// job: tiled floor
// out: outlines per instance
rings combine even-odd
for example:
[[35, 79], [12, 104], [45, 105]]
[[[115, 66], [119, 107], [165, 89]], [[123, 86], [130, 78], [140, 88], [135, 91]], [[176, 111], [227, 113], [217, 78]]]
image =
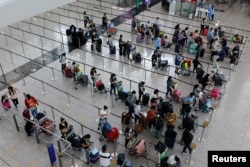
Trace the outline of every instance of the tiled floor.
[[[104, 5], [111, 9], [100, 10], [91, 4], [84, 5], [80, 2], [76, 2], [71, 5], [67, 5], [16, 24], [2, 29], [3, 33], [8, 34], [6, 44], [5, 37], [1, 34], [1, 48], [5, 48], [5, 51], [1, 50], [1, 63], [4, 75], [20, 67], [16, 72], [26, 72], [35, 67], [37, 71], [20, 80], [20, 74], [17, 82], [8, 82], [23, 92], [29, 92], [40, 100], [40, 110], [46, 110], [49, 118], [53, 118], [54, 112], [56, 124], [58, 124], [60, 116], [64, 115], [69, 123], [74, 125], [75, 130], [78, 134], [82, 133], [80, 124], [82, 124], [84, 134], [90, 133], [95, 144], [99, 149], [104, 142], [98, 142], [99, 133], [95, 121], [98, 116], [98, 109], [107, 104], [111, 109], [112, 113], [109, 117], [110, 123], [123, 131], [124, 127], [120, 122], [120, 117], [125, 108], [123, 103], [119, 101], [114, 101], [110, 95], [91, 92], [91, 86], [83, 87], [78, 85], [78, 90], [73, 89], [74, 85], [72, 80], [63, 77], [60, 71], [60, 63], [48, 57], [56, 58], [55, 53], [44, 57], [48, 67], [38, 68], [36, 62], [29, 63], [34, 59], [39, 63], [43, 63], [41, 55], [56, 48], [56, 53], [61, 53], [61, 43], [64, 43], [64, 48], [67, 52], [66, 40], [65, 30], [72, 23], [82, 28], [83, 22], [79, 20], [81, 16], [77, 12], [81, 13], [85, 10], [93, 16], [95, 22], [100, 24], [103, 12], [107, 12], [110, 20], [130, 9], [121, 7], [122, 11], [118, 11], [108, 3]], [[244, 54], [236, 72], [231, 73], [231, 81], [227, 83], [226, 89], [220, 107], [214, 112], [211, 124], [205, 130], [204, 137], [207, 141], [201, 144], [197, 141], [203, 130], [199, 126], [194, 134], [194, 140], [197, 144], [197, 148], [192, 157], [193, 166], [198, 167], [207, 166], [207, 150], [247, 150], [249, 143], [249, 130], [248, 115], [249, 106], [246, 100], [248, 96], [248, 78], [243, 76], [247, 76], [248, 68], [248, 57]], [[117, 73], [118, 79], [123, 81], [123, 87], [130, 90], [137, 89], [137, 83], [142, 80], [146, 80], [147, 92], [152, 94], [154, 88], [159, 88], [163, 97], [166, 90], [165, 83], [168, 75], [173, 75], [185, 96], [192, 90], [192, 84], [197, 83], [194, 74], [189, 77], [181, 76], [174, 76], [174, 66], [171, 66], [169, 71], [165, 71], [152, 69], [150, 60], [154, 45], [136, 44], [144, 59], [141, 64], [130, 63], [127, 58], [109, 54], [106, 44], [106, 34], [103, 35], [102, 54], [91, 54], [89, 43], [81, 49], [77, 49], [67, 55], [68, 60], [80, 63], [84, 72], [88, 74], [92, 66], [96, 66], [105, 84], [109, 88], [108, 80], [111, 71]], [[25, 134], [16, 132], [13, 125], [3, 118], [0, 122], [2, 134], [8, 134], [4, 137], [0, 136], [1, 144], [1, 154], [9, 156], [11, 165], [16, 167], [15, 160], [22, 166], [48, 166], [49, 162], [45, 143], [36, 144], [35, 138], [26, 138]], [[220, 24], [249, 30], [249, 19], [247, 15], [247, 6], [238, 3], [229, 11], [219, 14]], [[165, 12], [158, 3], [150, 11], [145, 11], [136, 17], [144, 21], [149, 20], [153, 22], [156, 15], [167, 21], [161, 21], [162, 25], [169, 26], [165, 30], [171, 37], [175, 24], [168, 20], [190, 25], [192, 31], [201, 23], [184, 19], [152, 12]], [[148, 162], [144, 157], [135, 158], [128, 155], [128, 159], [132, 159], [136, 167], [140, 165], [147, 165], [152, 167], [158, 161], [153, 146], [157, 141], [148, 130], [144, 130], [139, 136], [145, 139], [148, 144], [149, 156]], [[135, 34], [129, 33], [131, 20], [127, 21], [117, 26], [118, 33], [113, 36], [115, 45], [120, 34], [124, 34], [124, 39], [135, 41]], [[0, 113], [12, 121], [12, 112], [20, 114], [24, 107], [22, 93], [19, 98], [21, 103], [18, 109], [13, 109], [7, 112]], [[116, 152], [126, 152], [124, 145], [124, 138], [122, 134], [115, 145]], [[201, 60], [209, 73], [213, 69], [209, 61], [209, 53]], [[230, 74], [228, 60], [227, 58], [221, 65], [221, 71], [228, 76]], [[168, 58], [170, 65], [174, 65], [173, 49], [169, 50], [162, 50]], [[41, 133], [40, 138], [56, 145], [57, 136], [46, 136]], [[207, 114], [198, 112], [199, 118], [199, 124], [210, 119], [212, 113]], [[177, 142], [173, 150], [169, 150], [168, 154], [181, 154], [182, 146]], [[225, 29], [232, 33], [242, 33], [247, 37], [249, 32], [227, 28]], [[75, 155], [85, 162], [84, 153], [76, 151]], [[179, 103], [173, 103], [175, 112], [179, 112], [180, 107]], [[114, 144], [108, 143], [110, 153], [114, 151]], [[22, 128], [24, 124], [22, 118], [18, 117], [18, 123]], [[184, 56], [193, 58], [184, 48]], [[79, 166], [85, 166], [82, 161], [78, 161]], [[178, 130], [178, 142], [182, 132]], [[184, 162], [189, 156], [181, 156]], [[246, 47], [245, 54], [250, 50]], [[64, 164], [69, 158], [64, 158]], [[8, 50], [13, 52], [10, 56]], [[232, 25], [231, 19], [235, 19]], [[58, 79], [53, 81], [54, 76]], [[182, 123], [179, 118], [178, 124]], [[148, 109], [143, 106], [144, 111]], [[18, 76], [12, 73], [13, 77]], [[13, 64], [11, 56], [15, 62]], [[55, 134], [60, 135], [59, 131]], [[33, 34], [27, 33], [31, 31]]]

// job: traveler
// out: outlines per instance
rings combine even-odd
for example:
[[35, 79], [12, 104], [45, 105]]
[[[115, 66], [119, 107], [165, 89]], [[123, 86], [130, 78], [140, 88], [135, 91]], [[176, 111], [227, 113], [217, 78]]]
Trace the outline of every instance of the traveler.
[[102, 149], [99, 154], [100, 160], [100, 166], [103, 167], [110, 167], [110, 164], [111, 154], [107, 152], [107, 146], [105, 143], [102, 147]]
[[138, 122], [136, 121], [140, 119], [140, 115], [144, 113], [141, 111], [141, 107], [139, 103], [141, 102], [138, 100], [136, 100], [134, 106], [134, 117], [135, 115], [134, 120], [135, 124]]
[[25, 96], [25, 104], [27, 109], [29, 109], [29, 110], [33, 116], [35, 119], [38, 112], [38, 103], [35, 97], [34, 97], [29, 94], [24, 94]]
[[64, 52], [63, 54], [59, 56], [59, 61], [61, 64], [61, 70], [62, 74], [65, 74], [65, 71], [64, 71], [66, 67], [66, 55]]
[[203, 66], [198, 59], [198, 57], [197, 55], [193, 61], [193, 71], [194, 73], [197, 69], [199, 64], [202, 68]]
[[98, 77], [97, 72], [95, 67], [92, 67], [90, 71], [90, 75], [93, 83], [93, 87], [95, 87], [96, 76], [97, 78], [97, 75]]
[[85, 134], [87, 135], [83, 136], [82, 141], [82, 147], [85, 151], [85, 155], [86, 159], [87, 162], [85, 163], [89, 164], [89, 154], [92, 147], [91, 144], [90, 140], [91, 136], [90, 134]]
[[145, 82], [143, 81], [141, 81], [138, 85], [139, 99], [140, 102], [141, 100], [141, 98], [145, 91]]
[[174, 87], [174, 82], [172, 78], [172, 76], [169, 76], [167, 80], [167, 89], [166, 96], [168, 99], [168, 95], [170, 92], [170, 98], [172, 101], [173, 97], [172, 90]]
[[185, 149], [188, 149], [190, 154], [192, 151], [191, 147], [190, 146], [192, 142], [193, 138], [193, 135], [191, 133], [191, 129], [185, 129], [182, 136], [182, 140], [184, 145], [182, 153], [185, 154], [189, 153], [185, 151], [187, 150]]
[[9, 85], [8, 90], [6, 93], [7, 97], [12, 100], [12, 101], [15, 106], [16, 108], [19, 103], [17, 96], [17, 92], [20, 92], [18, 89], [14, 88], [11, 86], [10, 87]]
[[62, 116], [60, 119], [59, 128], [60, 132], [61, 131], [62, 138], [66, 139], [67, 133], [69, 132], [70, 128], [70, 126], [67, 122]]
[[117, 80], [116, 75], [113, 73], [111, 73], [110, 82], [110, 95], [112, 95], [112, 90], [116, 96], [116, 89], [117, 85], [116, 85], [118, 81]]
[[105, 28], [105, 32], [106, 31], [108, 27], [107, 28], [108, 22], [108, 20], [105, 12], [102, 18], [102, 29], [104, 30]]

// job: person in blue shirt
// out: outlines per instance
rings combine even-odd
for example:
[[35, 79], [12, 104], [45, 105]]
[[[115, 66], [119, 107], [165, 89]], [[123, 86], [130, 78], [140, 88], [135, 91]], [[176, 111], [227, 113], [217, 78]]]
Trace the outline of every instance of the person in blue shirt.
[[215, 12], [214, 6], [211, 6], [211, 4], [208, 10], [208, 17], [210, 21], [213, 21]]
[[[204, 8], [204, 4], [203, 0], [202, 0], [198, 3], [198, 7], [203, 8]], [[201, 11], [200, 11], [198, 11], [198, 17], [200, 17], [201, 19], [202, 13]]]
[[159, 48], [160, 50], [161, 44], [161, 38], [158, 36], [157, 35], [155, 42], [155, 48]]
[[211, 27], [208, 33], [207, 37], [208, 45], [211, 46], [211, 40], [214, 39], [214, 35], [213, 28]]
[[183, 120], [185, 116], [185, 115], [189, 114], [193, 106], [193, 104], [195, 96], [193, 92], [191, 92], [188, 96], [184, 97], [182, 105], [182, 110]]

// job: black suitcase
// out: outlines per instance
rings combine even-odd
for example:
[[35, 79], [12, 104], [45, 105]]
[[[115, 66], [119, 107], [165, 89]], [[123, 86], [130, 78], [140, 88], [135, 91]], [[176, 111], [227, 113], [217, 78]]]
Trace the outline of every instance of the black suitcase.
[[213, 77], [213, 79], [216, 87], [217, 86], [222, 86], [223, 85], [224, 75], [222, 74], [215, 73]]
[[197, 56], [201, 57], [204, 57], [205, 51], [205, 49], [201, 49], [198, 53], [200, 54]]
[[75, 149], [81, 149], [82, 145], [81, 138], [79, 135], [72, 135], [69, 140], [69, 142], [70, 142], [72, 147]]
[[148, 93], [144, 93], [146, 94], [143, 94], [142, 100], [142, 104], [145, 106], [147, 106], [149, 102], [150, 96]]
[[199, 81], [201, 79], [205, 72], [202, 68], [198, 67], [196, 70], [196, 77]]
[[173, 111], [173, 105], [168, 101], [164, 101], [161, 103], [161, 107], [162, 113], [166, 113], [165, 114], [169, 112]]
[[142, 54], [137, 53], [135, 59], [135, 63], [141, 63], [142, 58], [141, 55]]
[[113, 47], [108, 48], [110, 49], [110, 54], [116, 54], [116, 47], [115, 46]]
[[181, 45], [180, 44], [176, 44], [175, 47], [175, 51], [176, 53], [180, 53], [181, 47]]
[[169, 148], [173, 149], [174, 147], [175, 142], [177, 134], [178, 133], [172, 130], [168, 131], [166, 131], [165, 134], [165, 145]]
[[83, 75], [82, 80], [82, 84], [84, 85], [88, 85], [89, 82], [88, 75]]

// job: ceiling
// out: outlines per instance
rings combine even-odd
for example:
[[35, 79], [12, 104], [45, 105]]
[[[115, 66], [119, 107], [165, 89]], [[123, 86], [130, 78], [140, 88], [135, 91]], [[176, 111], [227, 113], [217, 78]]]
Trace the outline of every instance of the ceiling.
[[44, 12], [75, 1], [76, 0], [0, 0], [0, 28], [9, 25], [20, 21], [39, 14]]

